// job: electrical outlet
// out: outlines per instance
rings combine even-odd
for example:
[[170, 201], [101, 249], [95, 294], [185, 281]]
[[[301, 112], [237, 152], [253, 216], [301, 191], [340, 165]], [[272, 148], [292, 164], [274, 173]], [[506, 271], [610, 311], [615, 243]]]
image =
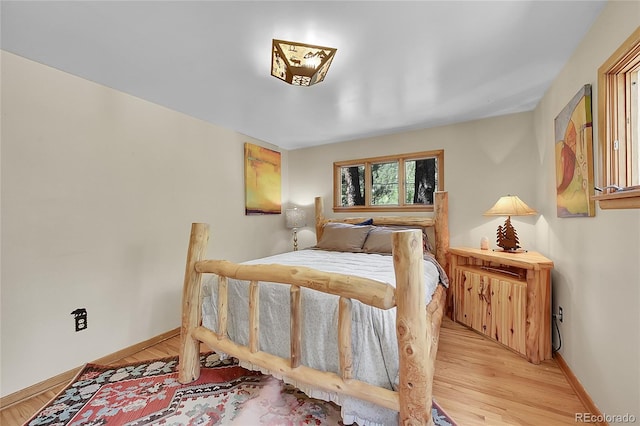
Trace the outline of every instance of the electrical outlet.
[[78, 308], [71, 313], [71, 315], [74, 315], [75, 321], [75, 331], [78, 332], [86, 329], [88, 324], [87, 323], [87, 312], [85, 308]]
[[561, 322], [563, 322], [563, 310], [562, 306], [559, 306], [558, 309], [558, 320]]

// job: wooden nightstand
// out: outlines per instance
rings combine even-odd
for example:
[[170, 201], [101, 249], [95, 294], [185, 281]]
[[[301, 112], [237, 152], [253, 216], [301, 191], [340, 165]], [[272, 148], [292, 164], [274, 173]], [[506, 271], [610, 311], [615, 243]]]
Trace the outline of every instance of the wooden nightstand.
[[451, 248], [450, 276], [453, 295], [453, 319], [475, 330], [521, 354], [529, 361], [535, 364], [552, 357], [551, 320], [551, 299], [550, 272], [553, 267], [553, 262], [537, 252], [509, 253], [471, 248]]

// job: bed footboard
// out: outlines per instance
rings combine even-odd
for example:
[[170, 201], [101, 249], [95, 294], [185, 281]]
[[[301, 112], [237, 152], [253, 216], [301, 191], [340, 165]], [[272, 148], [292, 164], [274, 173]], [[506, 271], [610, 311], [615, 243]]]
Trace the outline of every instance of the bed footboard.
[[[393, 233], [394, 264], [396, 279], [396, 288], [388, 284], [348, 275], [323, 272], [308, 268], [277, 265], [238, 265], [225, 261], [203, 260], [208, 240], [208, 225], [193, 223], [184, 284], [179, 375], [179, 381], [185, 384], [199, 377], [199, 341], [204, 342], [212, 348], [270, 371], [277, 376], [329, 392], [349, 395], [399, 412], [399, 423], [405, 425], [427, 425], [432, 423], [431, 416], [432, 386], [439, 330], [446, 298], [444, 288], [440, 285], [425, 313], [425, 289], [422, 250], [422, 233], [413, 229]], [[396, 325], [399, 353], [399, 386], [397, 392], [351, 378], [351, 299], [382, 309], [396, 308]], [[301, 334], [300, 287], [305, 287], [339, 296], [338, 330], [339, 344], [340, 374], [316, 370], [299, 364]], [[287, 359], [260, 351], [258, 311], [259, 289], [261, 280], [290, 285], [291, 319], [291, 358]], [[226, 331], [227, 302], [226, 277], [250, 281], [249, 320], [249, 346], [242, 346], [228, 339]], [[219, 331], [209, 330], [201, 325], [201, 286], [203, 272], [219, 275]]]
[[202, 302], [201, 290], [202, 286], [202, 273], [196, 271], [195, 264], [205, 258], [209, 235], [209, 225], [201, 223], [193, 223], [191, 229], [190, 240], [188, 249], [182, 299], [182, 310], [181, 341], [179, 359], [179, 376], [178, 380], [182, 383], [189, 383], [197, 379], [200, 374], [200, 367], [199, 356], [200, 343], [193, 335], [193, 330], [201, 324], [202, 320], [201, 306]]

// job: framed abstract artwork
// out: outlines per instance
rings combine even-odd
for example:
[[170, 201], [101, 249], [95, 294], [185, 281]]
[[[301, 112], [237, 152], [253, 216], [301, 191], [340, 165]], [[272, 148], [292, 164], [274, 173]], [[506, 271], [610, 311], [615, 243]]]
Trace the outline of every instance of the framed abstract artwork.
[[281, 214], [281, 153], [256, 145], [249, 143], [245, 143], [244, 148], [245, 174], [245, 215]]
[[555, 119], [555, 155], [557, 216], [565, 218], [570, 217], [591, 217], [595, 215], [595, 202], [590, 198], [594, 190], [593, 165], [593, 138], [591, 92], [591, 84], [582, 87]]

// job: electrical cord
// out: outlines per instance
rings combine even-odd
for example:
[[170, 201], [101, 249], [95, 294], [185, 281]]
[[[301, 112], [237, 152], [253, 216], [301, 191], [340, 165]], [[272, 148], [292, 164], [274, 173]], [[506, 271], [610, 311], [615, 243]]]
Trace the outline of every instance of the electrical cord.
[[559, 351], [561, 349], [562, 345], [562, 340], [559, 327], [557, 321], [557, 316], [554, 314], [552, 318], [557, 331], [559, 343], [559, 346], [556, 348], [552, 348], [552, 350], [554, 353]]

